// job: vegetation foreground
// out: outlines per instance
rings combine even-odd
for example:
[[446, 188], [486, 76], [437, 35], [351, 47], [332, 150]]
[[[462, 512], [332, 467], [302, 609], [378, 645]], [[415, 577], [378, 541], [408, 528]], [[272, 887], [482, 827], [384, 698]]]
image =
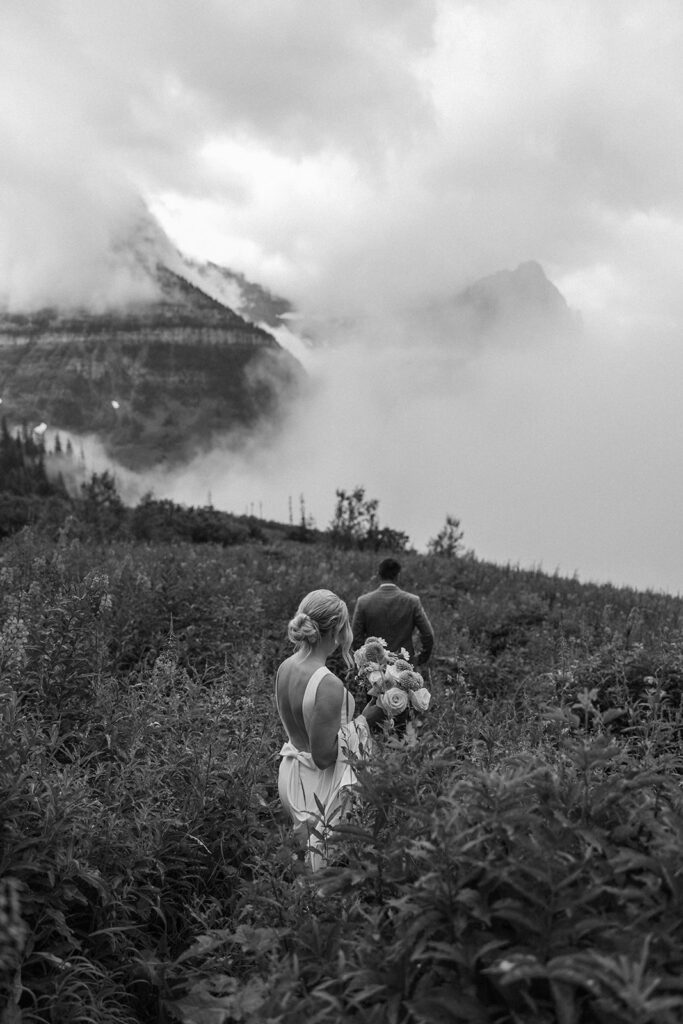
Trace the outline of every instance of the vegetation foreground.
[[472, 557], [403, 555], [405, 587], [419, 592], [436, 630], [440, 662], [432, 673], [433, 708], [404, 742], [385, 737], [373, 762], [361, 768], [356, 817], [336, 838], [333, 864], [313, 879], [302, 875], [276, 793], [278, 751], [283, 739], [272, 698], [273, 668], [288, 651], [285, 625], [305, 592], [326, 585], [350, 603], [371, 584], [376, 554], [283, 540], [227, 546], [115, 541], [108, 546], [69, 532], [68, 523], [55, 542], [29, 528], [2, 541], [0, 553], [0, 1022], [36, 1022], [318, 1024], [344, 1021], [398, 1024], [481, 1022], [674, 1024], [683, 1018], [683, 803], [681, 792], [682, 601], [488, 565]]

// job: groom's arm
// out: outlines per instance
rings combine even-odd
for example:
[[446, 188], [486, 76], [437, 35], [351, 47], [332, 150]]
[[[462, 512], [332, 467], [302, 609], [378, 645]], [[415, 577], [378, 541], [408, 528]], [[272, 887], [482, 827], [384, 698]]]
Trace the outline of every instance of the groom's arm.
[[367, 635], [364, 610], [359, 599], [356, 603], [352, 619], [352, 629], [353, 637], [352, 646], [354, 650], [361, 647]]
[[426, 664], [430, 657], [434, 646], [434, 632], [430, 622], [425, 612], [421, 602], [418, 597], [415, 613], [415, 626], [418, 630], [421, 642], [421, 651], [416, 655], [415, 662], [416, 666]]

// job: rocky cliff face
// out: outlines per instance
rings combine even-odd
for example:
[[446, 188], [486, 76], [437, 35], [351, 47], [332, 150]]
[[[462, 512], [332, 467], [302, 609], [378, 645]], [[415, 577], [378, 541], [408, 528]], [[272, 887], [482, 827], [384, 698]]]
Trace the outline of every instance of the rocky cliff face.
[[185, 263], [186, 271], [191, 274], [191, 279], [203, 292], [235, 310], [249, 322], [269, 328], [281, 327], [283, 319], [293, 312], [293, 308], [289, 301], [273, 294], [262, 286], [250, 281], [243, 275], [211, 262], [202, 264], [187, 259]]
[[157, 299], [98, 314], [77, 311], [42, 310], [31, 314], [0, 314], [0, 393], [3, 413], [11, 424], [25, 423], [31, 426], [44, 422], [54, 428], [78, 434], [96, 434], [113, 460], [133, 469], [184, 462], [199, 450], [206, 450], [220, 437], [238, 443], [239, 438], [277, 422], [288, 402], [303, 384], [304, 374], [298, 363], [268, 334], [166, 267], [159, 265], [154, 269]]

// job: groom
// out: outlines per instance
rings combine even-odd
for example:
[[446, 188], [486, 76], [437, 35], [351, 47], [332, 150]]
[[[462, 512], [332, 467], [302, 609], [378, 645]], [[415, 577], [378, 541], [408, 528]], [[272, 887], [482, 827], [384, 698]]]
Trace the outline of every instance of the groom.
[[[380, 584], [377, 589], [358, 598], [355, 606], [352, 623], [354, 649], [360, 647], [369, 636], [383, 637], [389, 650], [398, 653], [403, 647], [409, 653], [412, 662], [418, 670], [428, 662], [434, 645], [434, 632], [418, 596], [402, 590], [398, 584], [401, 571], [401, 564], [393, 558], [386, 558], [380, 562], [378, 569]], [[419, 634], [421, 646], [416, 655], [412, 636], [416, 630]]]

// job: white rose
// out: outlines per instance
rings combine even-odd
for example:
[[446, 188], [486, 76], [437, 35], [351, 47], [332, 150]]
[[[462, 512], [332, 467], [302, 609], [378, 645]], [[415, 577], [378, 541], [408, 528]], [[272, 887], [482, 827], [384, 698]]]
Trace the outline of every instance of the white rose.
[[368, 681], [371, 685], [380, 684], [383, 680], [383, 672], [379, 669], [374, 669], [368, 673], [367, 677]]
[[390, 717], [394, 717], [405, 711], [408, 706], [408, 696], [406, 692], [396, 687], [391, 687], [377, 698], [377, 703]]
[[429, 707], [431, 696], [430, 692], [426, 687], [422, 687], [410, 693], [410, 700], [413, 706], [416, 710], [421, 712], [426, 711]]

